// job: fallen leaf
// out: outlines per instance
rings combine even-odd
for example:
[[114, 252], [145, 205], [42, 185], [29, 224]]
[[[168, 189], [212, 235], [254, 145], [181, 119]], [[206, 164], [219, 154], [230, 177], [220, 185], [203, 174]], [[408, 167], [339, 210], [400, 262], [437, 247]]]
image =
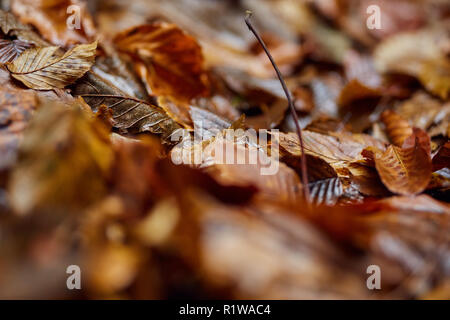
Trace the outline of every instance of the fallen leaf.
[[385, 73], [390, 72], [406, 74], [415, 77], [420, 80], [424, 87], [432, 93], [439, 96], [444, 100], [448, 97], [450, 90], [450, 65], [445, 54], [441, 48], [440, 44], [448, 39], [448, 24], [439, 24], [433, 28], [412, 32], [399, 33], [387, 39], [378, 46], [374, 54], [375, 64], [378, 70]]
[[114, 127], [124, 132], [150, 132], [156, 134], [161, 135], [163, 140], [170, 143], [170, 135], [181, 127], [173, 120], [160, 108], [150, 102], [145, 93], [141, 95], [139, 89], [132, 86], [129, 91], [131, 91], [142, 98], [135, 97], [121, 90], [127, 86], [121, 85], [124, 80], [129, 79], [128, 85], [131, 85], [131, 77], [124, 77], [127, 73], [123, 75], [115, 73], [114, 68], [110, 70], [95, 67], [76, 83], [73, 88], [74, 95], [83, 97], [95, 112], [103, 104], [110, 108], [113, 112]]
[[114, 40], [117, 48], [121, 51], [129, 54], [140, 60], [136, 68], [142, 79], [146, 81], [149, 94], [160, 95], [165, 95], [188, 103], [192, 98], [208, 95], [208, 83], [206, 74], [203, 69], [203, 59], [201, 48], [193, 37], [187, 34], [175, 25], [166, 23], [154, 23], [132, 28], [117, 35]]
[[443, 168], [448, 168], [450, 165], [450, 142], [448, 141], [443, 145], [442, 145], [436, 155], [435, 154], [432, 160], [433, 168], [433, 172], [434, 172]]
[[31, 44], [28, 43], [20, 40], [14, 40], [0, 39], [0, 64], [2, 64], [10, 62], [14, 60], [19, 56], [22, 52], [31, 47]]
[[381, 91], [377, 89], [371, 88], [361, 83], [356, 78], [347, 83], [344, 87], [341, 92], [338, 98], [338, 105], [341, 107], [347, 106], [354, 102], [358, 100], [367, 99], [379, 98], [381, 95]]
[[[96, 119], [87, 115], [76, 103], [69, 107], [59, 102], [49, 100], [43, 103], [36, 114], [25, 135], [19, 151], [19, 161], [14, 170], [9, 185], [12, 206], [21, 214], [26, 214], [36, 210], [50, 210], [53, 214], [60, 213], [64, 214], [69, 210], [78, 210], [98, 199], [106, 192], [106, 181], [113, 159], [113, 154], [106, 128], [98, 124]], [[71, 181], [70, 185], [66, 181]]]
[[[20, 22], [12, 13], [6, 11], [0, 10], [0, 27], [2, 32], [4, 33], [5, 37], [17, 37], [17, 39], [38, 46], [48, 46], [49, 44], [45, 41], [35, 32], [32, 29], [29, 25], [25, 25]], [[8, 39], [11, 40], [16, 40], [14, 39]]]
[[23, 132], [31, 118], [33, 112], [37, 104], [37, 100], [35, 94], [29, 91], [3, 87], [0, 91], [0, 149], [2, 156], [0, 162], [0, 170], [10, 167], [15, 161], [18, 148]]
[[[22, 23], [33, 25], [40, 33], [43, 37], [55, 45], [67, 47], [74, 44], [85, 43], [92, 41], [95, 35], [96, 30], [92, 19], [86, 9], [85, 3], [77, 0], [54, 0], [50, 1], [42, 0], [14, 0], [12, 3], [12, 12], [19, 17]], [[72, 6], [76, 6], [76, 11], [67, 11]], [[75, 24], [72, 28], [69, 23], [76, 24], [77, 20], [80, 23], [78, 28]], [[72, 21], [68, 19], [75, 19]]]
[[335, 205], [343, 194], [343, 190], [341, 182], [339, 178], [335, 177], [336, 178], [331, 178], [323, 180], [316, 181], [309, 184], [310, 191], [310, 195], [313, 202], [319, 205], [322, 204], [331, 206]]
[[392, 145], [383, 153], [375, 153], [375, 166], [384, 185], [392, 192], [404, 195], [412, 195], [422, 192], [427, 186], [430, 181], [432, 168], [430, 153], [430, 144], [429, 139], [425, 142], [419, 140], [419, 135], [415, 132], [411, 137], [406, 140], [407, 145], [402, 148]]
[[[22, 82], [30, 88], [40, 90], [49, 90], [57, 88], [63, 88], [71, 84], [84, 75], [90, 69], [94, 62], [95, 56], [95, 51], [97, 47], [97, 42], [85, 45], [80, 45], [75, 47], [63, 55], [58, 55], [59, 47], [33, 48], [26, 50], [16, 59], [6, 65], [12, 76]], [[29, 63], [31, 59], [34, 63]]]
[[441, 134], [445, 136], [447, 132], [447, 127], [450, 120], [450, 103], [444, 103], [444, 106], [441, 101], [432, 97], [424, 92], [418, 92], [409, 99], [400, 104], [396, 110], [402, 117], [409, 121], [412, 126], [427, 131], [430, 136], [433, 137]]
[[401, 116], [395, 112], [391, 110], [385, 110], [381, 115], [381, 120], [385, 125], [387, 134], [390, 139], [396, 146], [401, 147], [406, 139], [413, 133], [413, 129], [409, 123]]

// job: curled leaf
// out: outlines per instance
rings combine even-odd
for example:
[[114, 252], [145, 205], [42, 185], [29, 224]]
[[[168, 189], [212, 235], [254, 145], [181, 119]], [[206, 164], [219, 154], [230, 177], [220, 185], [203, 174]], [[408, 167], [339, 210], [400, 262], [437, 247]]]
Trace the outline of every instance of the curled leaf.
[[2, 64], [13, 61], [13, 60], [19, 56], [22, 52], [31, 47], [31, 44], [28, 43], [20, 40], [16, 40], [0, 39], [0, 64]]
[[381, 121], [385, 124], [387, 133], [391, 141], [397, 146], [401, 147], [406, 139], [412, 135], [413, 130], [408, 121], [395, 112], [390, 110], [385, 110], [381, 115]]
[[407, 141], [406, 145], [402, 148], [392, 145], [383, 153], [375, 153], [375, 166], [384, 185], [392, 192], [404, 195], [411, 195], [420, 193], [426, 188], [431, 179], [431, 174], [432, 168], [431, 159], [429, 151], [429, 139], [427, 145], [419, 139], [418, 134], [414, 133]]
[[81, 77], [90, 69], [94, 62], [97, 42], [85, 45], [79, 45], [62, 55], [58, 53], [59, 47], [43, 47], [33, 48], [26, 50], [16, 59], [12, 62], [6, 65], [12, 76], [22, 82], [30, 88], [38, 90], [49, 90], [57, 88], [63, 88], [71, 84]]
[[155, 23], [131, 28], [121, 33], [115, 37], [114, 41], [118, 49], [123, 52], [131, 55], [140, 60], [135, 66], [142, 79], [148, 84], [147, 88], [150, 94], [161, 95], [166, 95], [181, 101], [189, 102], [193, 98], [206, 95], [208, 91], [207, 77], [203, 69], [203, 59], [201, 48], [195, 39], [184, 32], [174, 24], [162, 23]]
[[[82, 96], [95, 112], [104, 104], [113, 112], [114, 127], [124, 132], [149, 132], [161, 135], [164, 140], [168, 141], [172, 133], [181, 127], [177, 123], [170, 118], [162, 109], [148, 101], [145, 92], [141, 95], [139, 88], [133, 86], [132, 77], [115, 73], [114, 68], [104, 69], [96, 66], [75, 84], [73, 88], [73, 93], [78, 96]], [[129, 94], [123, 91], [125, 87], [122, 83], [128, 78], [128, 85], [132, 87], [126, 91], [131, 93]], [[141, 98], [129, 95], [133, 92]], [[123, 70], [121, 67], [117, 69]]]
[[316, 181], [309, 184], [310, 188], [310, 196], [314, 203], [319, 204], [323, 204], [331, 206], [336, 204], [338, 200], [343, 194], [343, 190], [341, 182], [339, 178], [335, 177], [336, 178], [332, 178]]
[[400, 73], [416, 77], [428, 91], [445, 99], [449, 96], [450, 90], [450, 64], [445, 52], [441, 49], [444, 45], [441, 44], [448, 40], [448, 34], [449, 24], [438, 24], [432, 28], [422, 30], [414, 32], [408, 32], [400, 33], [388, 38], [377, 47], [374, 54], [375, 64], [377, 68], [380, 72]]

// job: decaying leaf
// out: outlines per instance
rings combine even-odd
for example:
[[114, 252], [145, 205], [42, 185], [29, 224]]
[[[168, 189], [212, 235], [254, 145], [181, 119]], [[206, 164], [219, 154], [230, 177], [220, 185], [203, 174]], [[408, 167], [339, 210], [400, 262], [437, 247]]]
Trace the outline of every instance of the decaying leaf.
[[411, 32], [400, 33], [389, 38], [380, 44], [374, 54], [375, 64], [380, 72], [394, 72], [401, 73], [416, 77], [421, 81], [424, 87], [432, 93], [445, 99], [449, 96], [450, 88], [450, 64], [440, 44], [448, 40], [448, 29], [449, 25], [444, 23], [429, 29]]
[[392, 192], [404, 195], [410, 195], [422, 192], [427, 186], [431, 178], [431, 173], [432, 167], [430, 153], [430, 145], [429, 138], [425, 141], [421, 140], [421, 136], [427, 135], [415, 128], [413, 135], [406, 140], [403, 148], [392, 145], [388, 147], [386, 151], [375, 155], [375, 166], [379, 174], [381, 179], [387, 188]]
[[[170, 137], [173, 132], [181, 127], [173, 120], [160, 108], [156, 106], [149, 101], [148, 96], [140, 91], [139, 87], [133, 86], [131, 81], [132, 77], [123, 77], [127, 75], [115, 73], [114, 69], [108, 70], [105, 65], [100, 65], [89, 72], [81, 79], [77, 82], [73, 89], [75, 95], [82, 96], [95, 112], [103, 104], [110, 108], [113, 112], [114, 127], [124, 132], [149, 132], [161, 135], [165, 141], [170, 141]], [[121, 90], [128, 88], [123, 84], [126, 79], [129, 79], [128, 84], [129, 89], [125, 92]], [[124, 68], [118, 68], [124, 72]], [[138, 97], [131, 95], [136, 94]]]
[[140, 60], [136, 68], [142, 79], [146, 81], [149, 94], [170, 96], [181, 101], [188, 102], [193, 98], [206, 95], [208, 91], [207, 77], [203, 69], [203, 58], [200, 47], [194, 38], [188, 35], [175, 25], [166, 23], [152, 23], [154, 24], [144, 25], [127, 30], [117, 35], [114, 40], [116, 45], [120, 51], [133, 55], [135, 58]]
[[81, 77], [90, 69], [94, 62], [95, 58], [95, 51], [97, 47], [97, 42], [90, 44], [77, 46], [62, 55], [58, 54], [59, 47], [33, 48], [26, 50], [16, 59], [6, 65], [12, 76], [22, 82], [30, 88], [40, 90], [48, 90], [58, 88], [63, 88], [71, 84]]
[[385, 125], [387, 134], [391, 141], [397, 146], [401, 147], [406, 139], [413, 133], [413, 129], [407, 121], [395, 112], [390, 110], [385, 110], [381, 115], [381, 120]]
[[0, 171], [8, 167], [14, 163], [19, 143], [23, 131], [27, 125], [37, 104], [36, 95], [32, 92], [11, 88], [2, 88], [0, 91], [0, 151], [2, 155], [0, 158]]
[[2, 64], [7, 63], [12, 61], [19, 56], [22, 52], [31, 47], [32, 46], [28, 43], [20, 40], [14, 40], [0, 39], [0, 64]]
[[[0, 19], [0, 89], [0, 298], [196, 299], [374, 299], [449, 298], [450, 180], [449, 156], [450, 116], [449, 87], [450, 43], [448, 17], [450, 6], [447, 0], [380, 0], [382, 29], [366, 29], [369, 0], [275, 0], [209, 1], [205, 0], [1, 0]], [[285, 93], [263, 49], [270, 51], [293, 97], [294, 109], [289, 115]], [[67, 267], [74, 264], [82, 268], [82, 290], [66, 290]], [[368, 290], [368, 265], [378, 265], [382, 271], [380, 290]], [[302, 127], [304, 151], [302, 155], [296, 125]], [[254, 21], [244, 20], [245, 9], [253, 10]], [[300, 182], [307, 174], [308, 187]]]
[[316, 204], [324, 204], [332, 206], [336, 204], [338, 200], [343, 194], [342, 186], [341, 182], [339, 178], [335, 177], [336, 178], [331, 178], [323, 180], [320, 180], [310, 183], [310, 187], [311, 197]]
[[[37, 46], [48, 46], [49, 44], [41, 38], [38, 34], [34, 32], [30, 26], [22, 24], [14, 15], [9, 12], [4, 11], [0, 9], [0, 27], [2, 31], [6, 37], [16, 37], [20, 40]], [[13, 38], [8, 40], [14, 40]]]
[[443, 168], [450, 167], [450, 142], [448, 141], [443, 145], [441, 146], [437, 154], [433, 157], [432, 161], [433, 167], [433, 172], [439, 170]]
[[102, 197], [106, 189], [106, 178], [112, 162], [113, 155], [106, 129], [102, 125], [98, 125], [95, 118], [87, 116], [80, 108], [77, 103], [69, 106], [50, 100], [43, 103], [32, 122], [25, 136], [19, 152], [19, 163], [15, 168], [9, 187], [12, 205], [19, 214], [27, 214], [34, 210], [53, 210], [57, 212], [63, 212], [70, 209], [65, 205], [69, 203], [73, 211], [80, 208]]

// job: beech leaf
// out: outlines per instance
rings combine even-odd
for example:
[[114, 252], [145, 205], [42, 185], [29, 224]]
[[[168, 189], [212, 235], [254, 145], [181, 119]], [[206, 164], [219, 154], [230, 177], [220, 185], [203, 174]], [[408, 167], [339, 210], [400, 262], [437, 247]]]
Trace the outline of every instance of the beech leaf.
[[22, 82], [30, 88], [38, 90], [49, 90], [57, 88], [63, 88], [71, 84], [81, 77], [90, 69], [94, 62], [97, 42], [85, 45], [79, 45], [62, 55], [58, 53], [59, 47], [32, 48], [24, 51], [19, 57], [12, 62], [6, 65], [12, 76]]
[[[431, 179], [432, 165], [429, 150], [429, 138], [427, 144], [421, 141], [418, 133], [414, 133], [405, 143], [403, 148], [392, 145], [383, 153], [375, 153], [375, 166], [384, 185], [392, 192], [404, 195], [411, 195], [420, 193], [426, 188]], [[415, 142], [411, 146], [411, 140]]]
[[136, 69], [142, 78], [148, 85], [148, 90], [150, 94], [171, 96], [171, 97], [182, 101], [189, 102], [193, 97], [204, 96], [208, 93], [208, 87], [207, 78], [203, 68], [203, 57], [200, 46], [194, 38], [188, 35], [174, 24], [162, 23], [153, 23], [132, 28], [121, 33], [115, 37], [114, 41], [118, 49], [123, 52], [131, 55], [140, 60], [136, 65]]
[[31, 47], [31, 44], [28, 43], [20, 40], [16, 40], [0, 39], [0, 64], [2, 64], [10, 62], [16, 59], [22, 52]]

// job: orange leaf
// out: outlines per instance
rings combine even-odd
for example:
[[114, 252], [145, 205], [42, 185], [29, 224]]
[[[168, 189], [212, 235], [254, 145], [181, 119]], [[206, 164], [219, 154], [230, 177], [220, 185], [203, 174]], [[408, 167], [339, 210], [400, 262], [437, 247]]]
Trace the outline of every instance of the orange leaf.
[[117, 35], [114, 41], [120, 51], [130, 54], [141, 61], [136, 64], [136, 70], [148, 85], [147, 89], [150, 94], [161, 95], [167, 95], [184, 102], [188, 102], [195, 97], [207, 95], [208, 91], [208, 86], [207, 77], [203, 69], [203, 57], [200, 46], [194, 38], [188, 35], [174, 24], [164, 23], [152, 23], [154, 24], [143, 25], [131, 28]]
[[431, 172], [432, 168], [429, 150], [429, 139], [425, 142], [423, 139], [425, 133], [419, 129], [415, 129], [413, 135], [406, 140], [403, 148], [392, 145], [383, 153], [379, 153], [375, 155], [375, 166], [384, 185], [392, 192], [404, 195], [410, 195], [422, 192], [427, 186], [431, 178]]
[[381, 115], [381, 121], [385, 124], [386, 128], [387, 134], [394, 145], [401, 147], [406, 139], [412, 135], [413, 130], [409, 123], [402, 117], [395, 112], [390, 110], [385, 110]]
[[447, 169], [450, 165], [450, 141], [447, 141], [439, 150], [437, 154], [434, 156], [432, 161], [433, 165], [433, 172], [441, 169], [447, 167]]

